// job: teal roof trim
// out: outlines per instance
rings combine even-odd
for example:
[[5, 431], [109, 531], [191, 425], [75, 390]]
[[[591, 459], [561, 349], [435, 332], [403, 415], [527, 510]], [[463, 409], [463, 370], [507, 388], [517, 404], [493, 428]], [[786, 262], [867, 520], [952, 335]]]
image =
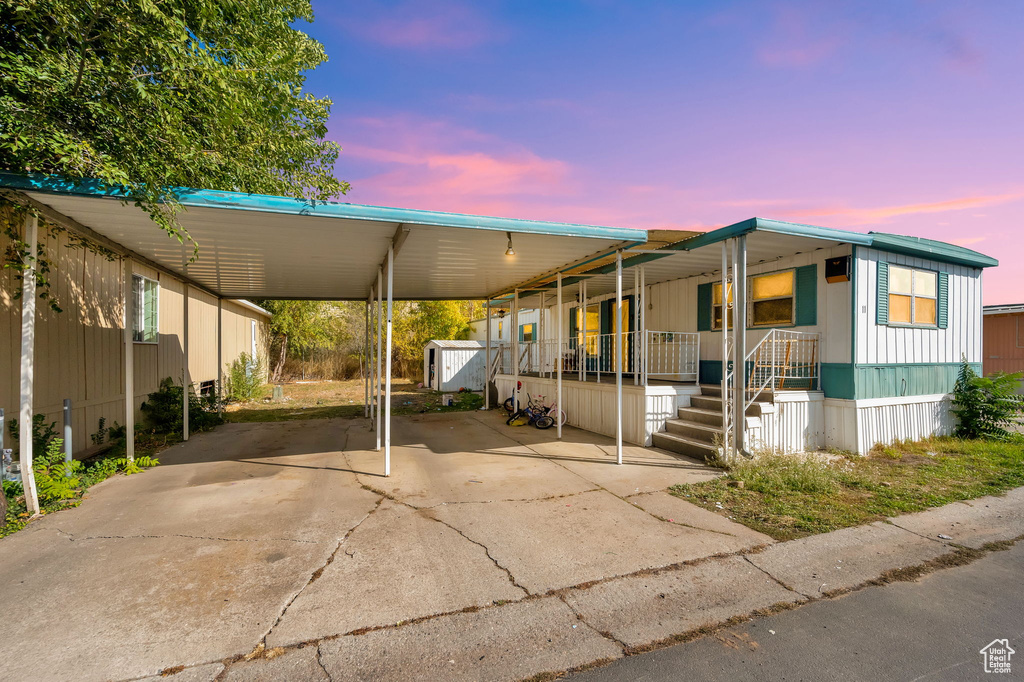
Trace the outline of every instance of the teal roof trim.
[[[648, 235], [646, 230], [483, 216], [411, 209], [403, 209], [334, 202], [315, 201], [286, 197], [225, 191], [184, 188], [171, 188], [179, 202], [185, 207], [213, 208], [382, 222], [443, 227], [451, 227], [523, 233], [595, 238], [635, 242], [645, 242]], [[97, 180], [88, 179], [75, 181], [57, 177], [37, 175], [27, 176], [0, 172], [0, 188], [72, 196], [132, 200], [123, 188], [108, 186]]]
[[883, 251], [913, 256], [926, 259], [978, 268], [993, 267], [998, 265], [998, 260], [991, 257], [961, 246], [924, 238], [876, 232], [869, 232], [872, 239], [871, 247]]

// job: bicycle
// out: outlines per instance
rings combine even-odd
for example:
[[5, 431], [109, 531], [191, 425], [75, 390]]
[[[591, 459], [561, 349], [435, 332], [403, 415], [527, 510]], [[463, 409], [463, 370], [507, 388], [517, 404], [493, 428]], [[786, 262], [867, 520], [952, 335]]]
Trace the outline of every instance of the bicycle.
[[[538, 426], [538, 428], [549, 428], [557, 423], [564, 426], [567, 422], [567, 415], [565, 411], [560, 409], [557, 404], [553, 402], [549, 405], [543, 405], [543, 395], [538, 394], [537, 397], [538, 402], [535, 404], [530, 400], [530, 407], [539, 411], [542, 416], [546, 416], [551, 418], [551, 423], [546, 426]], [[556, 415], [558, 420], [556, 422]]]
[[[535, 402], [531, 396], [527, 393], [527, 406], [510, 414], [510, 417], [506, 420], [506, 424], [512, 426], [532, 425], [541, 430], [550, 428], [556, 424], [554, 412], [557, 408], [554, 404], [548, 406], [540, 402]], [[564, 425], [566, 417], [564, 411], [558, 410]], [[511, 398], [507, 402], [511, 405]], [[539, 395], [538, 400], [544, 397]]]

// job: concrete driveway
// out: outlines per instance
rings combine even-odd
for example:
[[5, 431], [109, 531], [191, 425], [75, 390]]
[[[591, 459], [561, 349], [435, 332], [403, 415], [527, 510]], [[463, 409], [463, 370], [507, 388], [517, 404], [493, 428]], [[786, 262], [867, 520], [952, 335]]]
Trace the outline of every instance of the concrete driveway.
[[[611, 440], [569, 427], [559, 443], [553, 431], [506, 427], [498, 412], [394, 417], [392, 477], [381, 477], [382, 459], [366, 420], [323, 420], [227, 425], [162, 453], [160, 466], [137, 476], [113, 478], [93, 488], [80, 508], [45, 517], [0, 543], [1, 604], [0, 680], [78, 680], [134, 679], [174, 672], [171, 680], [264, 679], [430, 678], [437, 671], [382, 669], [389, 648], [411, 636], [410, 622], [430, 625], [423, 646], [444, 655], [446, 623], [485, 617], [491, 651], [505, 651], [494, 660], [494, 678], [514, 679], [536, 669], [563, 669], [599, 658], [613, 643], [595, 629], [579, 625], [565, 589], [764, 544], [770, 539], [663, 492], [670, 485], [713, 478], [716, 470], [657, 451], [628, 446], [623, 466], [615, 466]], [[550, 625], [517, 633], [514, 626], [528, 609], [533, 621]]]

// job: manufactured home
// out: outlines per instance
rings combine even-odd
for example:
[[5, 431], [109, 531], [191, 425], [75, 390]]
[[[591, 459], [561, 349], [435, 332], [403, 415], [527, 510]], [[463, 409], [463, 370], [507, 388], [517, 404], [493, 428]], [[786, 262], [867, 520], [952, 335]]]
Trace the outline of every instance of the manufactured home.
[[[133, 403], [136, 416], [149, 393], [157, 390], [162, 379], [169, 377], [180, 385], [187, 369], [190, 383], [197, 392], [215, 391], [218, 379], [242, 353], [265, 358], [270, 313], [246, 300], [221, 300], [165, 270], [137, 261], [114, 259], [78, 244], [66, 230], [40, 230], [39, 239], [52, 261], [51, 292], [62, 309], [61, 313], [39, 304], [36, 315], [35, 353], [44, 360], [35, 366], [32, 414], [43, 414], [47, 422], [63, 423], [64, 400], [71, 400], [73, 453], [80, 453], [90, 448], [102, 420], [106, 427], [125, 422], [124, 283], [128, 277], [133, 305], [131, 318]], [[0, 376], [8, 378], [0, 383], [0, 407], [8, 420], [17, 417], [20, 397], [18, 379], [21, 362], [21, 303], [15, 298], [22, 285], [10, 268], [0, 275], [0, 327], [8, 331], [0, 335]], [[0, 249], [7, 250], [10, 238], [0, 233]], [[218, 352], [223, 366], [218, 371]], [[218, 331], [222, 342], [218, 350]]]
[[[538, 340], [499, 343], [487, 354], [498, 397], [510, 395], [517, 380], [528, 394], [554, 395], [557, 370], [562, 369], [563, 407], [571, 424], [612, 436], [619, 399], [616, 370], [621, 369], [622, 438], [697, 456], [713, 454], [738, 422], [747, 451], [797, 452], [828, 447], [865, 454], [876, 444], [951, 432], [949, 401], [962, 357], [982, 370], [981, 273], [997, 261], [970, 249], [926, 239], [879, 233], [859, 233], [760, 219], [754, 219], [662, 246], [623, 252], [620, 262], [575, 269], [561, 275], [562, 303], [559, 311], [551, 276], [536, 280], [493, 299], [489, 309], [503, 308], [514, 320], [522, 307], [548, 311]], [[621, 296], [616, 293], [616, 265]]]
[[[510, 343], [514, 332], [520, 342], [530, 342], [538, 339], [541, 325], [550, 321], [541, 319], [540, 310], [532, 309], [524, 309], [519, 312], [516, 326], [513, 330], [513, 323], [506, 310], [500, 308], [495, 310], [495, 315], [490, 318], [490, 337], [493, 343]], [[472, 340], [485, 341], [488, 333], [486, 317], [470, 321], [470, 332], [468, 338]]]

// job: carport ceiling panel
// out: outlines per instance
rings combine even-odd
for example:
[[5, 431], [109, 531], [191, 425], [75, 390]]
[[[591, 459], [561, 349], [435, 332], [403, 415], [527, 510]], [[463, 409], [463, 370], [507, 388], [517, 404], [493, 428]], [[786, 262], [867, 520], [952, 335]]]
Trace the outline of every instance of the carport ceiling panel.
[[[198, 260], [187, 266], [187, 277], [227, 297], [325, 298], [363, 299], [398, 225], [391, 223], [306, 216], [285, 216], [272, 213], [191, 207], [179, 214], [179, 222], [199, 244]], [[183, 273], [183, 258], [191, 257], [191, 250], [166, 234], [140, 209], [113, 199], [88, 199], [32, 193], [33, 198], [141, 255], [175, 272]]]
[[436, 299], [483, 298], [580, 258], [612, 249], [622, 243], [613, 240], [528, 233], [513, 234], [514, 256], [506, 256], [507, 238], [501, 231], [423, 226], [413, 226], [395, 261], [395, 296], [400, 299], [432, 298]]

